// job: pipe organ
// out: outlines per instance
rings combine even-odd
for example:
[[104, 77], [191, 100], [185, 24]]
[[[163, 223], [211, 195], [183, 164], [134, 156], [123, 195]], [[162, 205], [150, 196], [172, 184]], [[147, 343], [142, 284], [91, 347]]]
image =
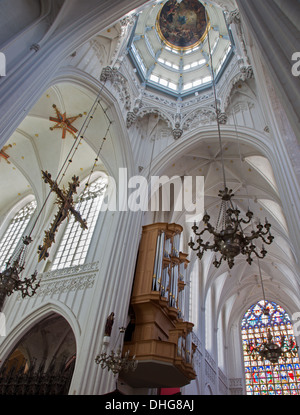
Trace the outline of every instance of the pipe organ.
[[134, 387], [179, 387], [187, 384], [196, 377], [192, 363], [195, 346], [191, 340], [191, 335], [193, 324], [184, 320], [185, 311], [188, 307], [188, 299], [185, 294], [188, 261], [187, 254], [180, 252], [180, 242], [182, 227], [176, 224], [156, 223], [144, 227], [140, 244], [136, 270], [131, 299], [132, 318], [131, 325], [131, 337], [124, 342], [123, 353], [130, 351], [130, 356], [135, 356], [139, 363], [136, 370], [130, 373], [122, 373], [121, 377], [130, 385]]

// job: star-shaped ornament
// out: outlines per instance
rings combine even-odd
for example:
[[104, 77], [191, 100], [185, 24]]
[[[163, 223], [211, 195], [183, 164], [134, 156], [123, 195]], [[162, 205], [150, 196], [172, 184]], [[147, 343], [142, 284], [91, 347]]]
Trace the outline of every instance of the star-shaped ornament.
[[6, 152], [7, 149], [13, 146], [10, 144], [8, 145], [3, 147], [0, 151], [0, 161], [2, 157], [9, 165], [11, 163], [8, 160], [9, 156], [10, 157]]
[[65, 139], [66, 135], [66, 132], [68, 132], [75, 138], [76, 138], [76, 134], [78, 130], [72, 125], [75, 120], [80, 117], [82, 117], [82, 114], [78, 114], [77, 116], [72, 117], [68, 117], [66, 116], [66, 112], [62, 114], [57, 108], [55, 104], [52, 105], [55, 110], [57, 117], [49, 117], [49, 120], [55, 122], [56, 124], [52, 127], [50, 127], [50, 130], [58, 129], [62, 129], [62, 139]]

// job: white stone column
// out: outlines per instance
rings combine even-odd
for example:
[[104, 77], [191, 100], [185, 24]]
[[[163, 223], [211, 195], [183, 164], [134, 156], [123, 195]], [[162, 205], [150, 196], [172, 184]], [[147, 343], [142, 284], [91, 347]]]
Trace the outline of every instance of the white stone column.
[[[292, 63], [291, 58], [292, 52], [299, 48], [299, 31], [277, 5], [275, 1], [237, 0], [244, 29], [247, 39], [247, 45], [256, 81], [259, 98], [268, 123], [273, 142], [269, 157], [274, 173], [279, 192], [283, 210], [288, 226], [290, 237], [294, 250], [296, 261], [300, 264], [299, 248], [300, 250], [299, 229], [300, 214], [299, 207], [299, 196], [300, 164], [299, 160], [300, 150], [299, 142], [300, 134], [300, 78], [292, 75]], [[291, 16], [291, 7], [296, 2], [289, 0], [285, 3], [289, 5], [287, 15]]]
[[279, 0], [237, 0], [244, 28], [250, 35], [260, 51], [265, 65], [268, 69], [272, 82], [276, 85], [277, 93], [286, 112], [290, 123], [295, 133], [296, 137], [300, 140], [300, 77], [293, 76], [292, 71], [292, 55], [296, 52], [300, 52], [300, 34], [299, 25], [294, 25], [295, 20], [300, 22], [300, 7], [299, 2], [292, 0], [286, 0], [283, 2]]
[[111, 371], [109, 372], [95, 363], [95, 358], [102, 348], [106, 320], [112, 311], [116, 314], [108, 350], [115, 345], [119, 332], [119, 328], [126, 323], [135, 267], [141, 228], [142, 212], [131, 212], [107, 212], [105, 222], [100, 232], [97, 242], [97, 246], [94, 256], [94, 260], [99, 259], [99, 272], [94, 285], [88, 313], [85, 319], [86, 323], [83, 328], [77, 352], [77, 361], [69, 393], [71, 394], [100, 395], [111, 392], [115, 389], [117, 377], [113, 376]]

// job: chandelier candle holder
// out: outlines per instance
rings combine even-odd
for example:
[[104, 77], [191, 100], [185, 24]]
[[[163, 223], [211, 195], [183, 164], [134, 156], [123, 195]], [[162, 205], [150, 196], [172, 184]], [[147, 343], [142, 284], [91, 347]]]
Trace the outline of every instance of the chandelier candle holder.
[[[198, 251], [197, 256], [202, 259], [204, 252], [209, 250], [221, 254], [218, 260], [216, 255], [213, 263], [216, 268], [219, 268], [223, 260], [228, 262], [230, 270], [234, 264], [234, 259], [237, 255], [242, 254], [246, 256], [246, 260], [251, 266], [252, 260], [252, 253], [261, 259], [265, 257], [267, 253], [263, 244], [260, 249], [254, 244], [254, 240], [260, 238], [265, 244], [270, 245], [274, 238], [270, 232], [271, 226], [266, 219], [264, 226], [260, 223], [256, 226], [256, 230], [252, 230], [249, 236], [246, 235], [242, 227], [243, 224], [248, 225], [251, 221], [254, 215], [252, 211], [248, 210], [246, 214], [246, 219], [240, 217], [241, 212], [238, 208], [233, 206], [232, 199], [233, 195], [232, 190], [225, 187], [224, 191], [220, 191], [218, 195], [221, 199], [221, 206], [217, 223], [215, 227], [210, 223], [210, 217], [206, 211], [203, 217], [203, 222], [205, 226], [203, 230], [198, 232], [199, 228], [195, 222], [192, 229], [196, 237], [196, 244], [192, 237], [188, 244], [193, 251]], [[213, 243], [204, 242], [202, 235], [206, 232], [213, 236]]]
[[106, 369], [106, 367], [109, 372], [111, 370], [115, 376], [122, 371], [124, 372], [135, 371], [139, 362], [135, 359], [135, 355], [131, 360], [129, 357], [130, 350], [128, 350], [123, 357], [122, 352], [120, 346], [115, 353], [113, 349], [108, 356], [106, 352], [102, 352], [100, 355], [96, 356], [95, 362], [100, 365], [101, 369]]
[[0, 309], [2, 309], [4, 301], [6, 296], [10, 296], [13, 292], [17, 291], [21, 291], [22, 298], [28, 297], [32, 297], [36, 292], [40, 285], [40, 281], [37, 281], [37, 270], [32, 274], [30, 278], [21, 278], [21, 275], [25, 267], [25, 261], [26, 251], [28, 246], [32, 241], [31, 236], [24, 236], [22, 239], [22, 244], [20, 248], [14, 253], [7, 263], [5, 268], [0, 274]]
[[[101, 369], [106, 369], [112, 372], [115, 376], [121, 372], [135, 371], [137, 367], [138, 363], [134, 356], [131, 358], [129, 357], [130, 351], [128, 350], [123, 357], [121, 347], [119, 344], [117, 351], [111, 350], [109, 354], [107, 353], [107, 349], [110, 342], [110, 336], [112, 327], [114, 320], [114, 313], [111, 313], [106, 322], [105, 332], [102, 349], [100, 354], [96, 356], [95, 361], [96, 364], [100, 365]], [[119, 335], [125, 333], [125, 327], [119, 327]]]

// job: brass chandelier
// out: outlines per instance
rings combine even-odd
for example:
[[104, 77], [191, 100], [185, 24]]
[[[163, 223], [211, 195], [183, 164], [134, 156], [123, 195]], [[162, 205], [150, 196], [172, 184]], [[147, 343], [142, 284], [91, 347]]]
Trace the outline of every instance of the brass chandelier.
[[[246, 214], [247, 219], [240, 218], [240, 210], [236, 207], [234, 207], [231, 199], [235, 195], [226, 186], [224, 190], [220, 190], [218, 195], [221, 199], [221, 206], [219, 214], [219, 218], [215, 227], [210, 222], [210, 217], [206, 211], [203, 217], [204, 229], [198, 232], [199, 227], [194, 223], [192, 229], [197, 238], [195, 243], [192, 238], [188, 244], [192, 250], [197, 251], [197, 256], [202, 259], [204, 252], [210, 250], [221, 255], [219, 259], [216, 255], [213, 263], [216, 268], [219, 268], [223, 260], [228, 262], [230, 270], [234, 265], [234, 259], [237, 255], [242, 254], [246, 256], [246, 260], [251, 266], [252, 260], [252, 254], [254, 254], [259, 258], [264, 258], [267, 253], [263, 244], [260, 250], [253, 242], [254, 240], [260, 238], [265, 244], [270, 245], [274, 238], [270, 233], [271, 226], [266, 219], [264, 226], [260, 223], [256, 226], [257, 230], [252, 230], [249, 236], [246, 235], [241, 224], [249, 224], [253, 217], [253, 213], [249, 209]], [[213, 243], [204, 242], [202, 235], [206, 232], [213, 236]]]
[[[134, 356], [131, 358], [129, 357], [130, 351], [128, 350], [123, 357], [120, 344], [116, 352], [112, 349], [108, 355], [107, 351], [107, 347], [109, 343], [110, 333], [105, 336], [106, 341], [104, 341], [103, 346], [101, 353], [97, 355], [95, 359], [95, 363], [99, 365], [102, 369], [106, 369], [112, 372], [115, 376], [121, 372], [135, 371], [137, 367], [138, 363]], [[119, 335], [125, 333], [125, 327], [119, 327]], [[117, 340], [118, 343], [119, 336]]]
[[[220, 257], [215, 256], [213, 263], [216, 268], [220, 267], [223, 261], [227, 261], [230, 270], [234, 265], [234, 260], [237, 255], [242, 254], [246, 256], [246, 260], [250, 265], [253, 261], [252, 256], [254, 255], [259, 258], [264, 258], [267, 253], [262, 243], [261, 249], [254, 244], [255, 240], [261, 240], [265, 245], [270, 245], [274, 238], [270, 232], [271, 224], [266, 220], [264, 225], [260, 223], [256, 226], [256, 230], [252, 230], [250, 235], [246, 235], [242, 225], [248, 225], [252, 220], [254, 213], [248, 209], [245, 219], [240, 217], [241, 211], [233, 205], [232, 198], [234, 197], [233, 190], [227, 187], [226, 182], [223, 153], [220, 124], [221, 124], [221, 112], [218, 106], [216, 93], [215, 78], [212, 60], [212, 54], [209, 33], [208, 31], [208, 40], [209, 54], [211, 63], [212, 81], [215, 105], [218, 134], [223, 175], [223, 181], [224, 187], [219, 192], [218, 196], [221, 200], [221, 205], [217, 222], [215, 226], [210, 223], [210, 217], [206, 211], [203, 217], [204, 228], [201, 231], [195, 222], [192, 228], [195, 236], [195, 243], [192, 236], [188, 245], [192, 250], [197, 252], [197, 256], [202, 259], [204, 252], [209, 251], [215, 252]], [[205, 233], [213, 237], [213, 242], [206, 241], [202, 238]]]
[[32, 241], [31, 236], [24, 236], [22, 239], [22, 244], [19, 249], [15, 251], [7, 263], [5, 268], [0, 274], [0, 310], [2, 309], [4, 301], [6, 296], [10, 296], [13, 292], [17, 291], [21, 292], [22, 298], [28, 297], [32, 297], [36, 292], [40, 285], [40, 281], [37, 281], [37, 270], [31, 276], [31, 278], [23, 277], [22, 279], [21, 275], [25, 267], [25, 261], [26, 251], [28, 246]]
[[[284, 362], [289, 358], [293, 358], [297, 356], [298, 348], [297, 344], [293, 338], [287, 339], [285, 335], [281, 333], [280, 341], [274, 342], [272, 334], [270, 328], [268, 328], [266, 338], [263, 338], [263, 342], [258, 343], [257, 339], [251, 344], [247, 346], [247, 353], [255, 360], [267, 360], [274, 364], [278, 363], [280, 357]], [[268, 316], [268, 310], [264, 308], [263, 314]]]
[[102, 369], [106, 369], [106, 367], [109, 372], [111, 370], [114, 375], [120, 374], [118, 373], [122, 372], [135, 371], [139, 362], [135, 360], [135, 357], [129, 358], [130, 351], [127, 351], [123, 357], [122, 352], [120, 346], [116, 352], [112, 350], [109, 355], [105, 352], [101, 352], [101, 354], [96, 356], [95, 360], [96, 364], [99, 364]]

